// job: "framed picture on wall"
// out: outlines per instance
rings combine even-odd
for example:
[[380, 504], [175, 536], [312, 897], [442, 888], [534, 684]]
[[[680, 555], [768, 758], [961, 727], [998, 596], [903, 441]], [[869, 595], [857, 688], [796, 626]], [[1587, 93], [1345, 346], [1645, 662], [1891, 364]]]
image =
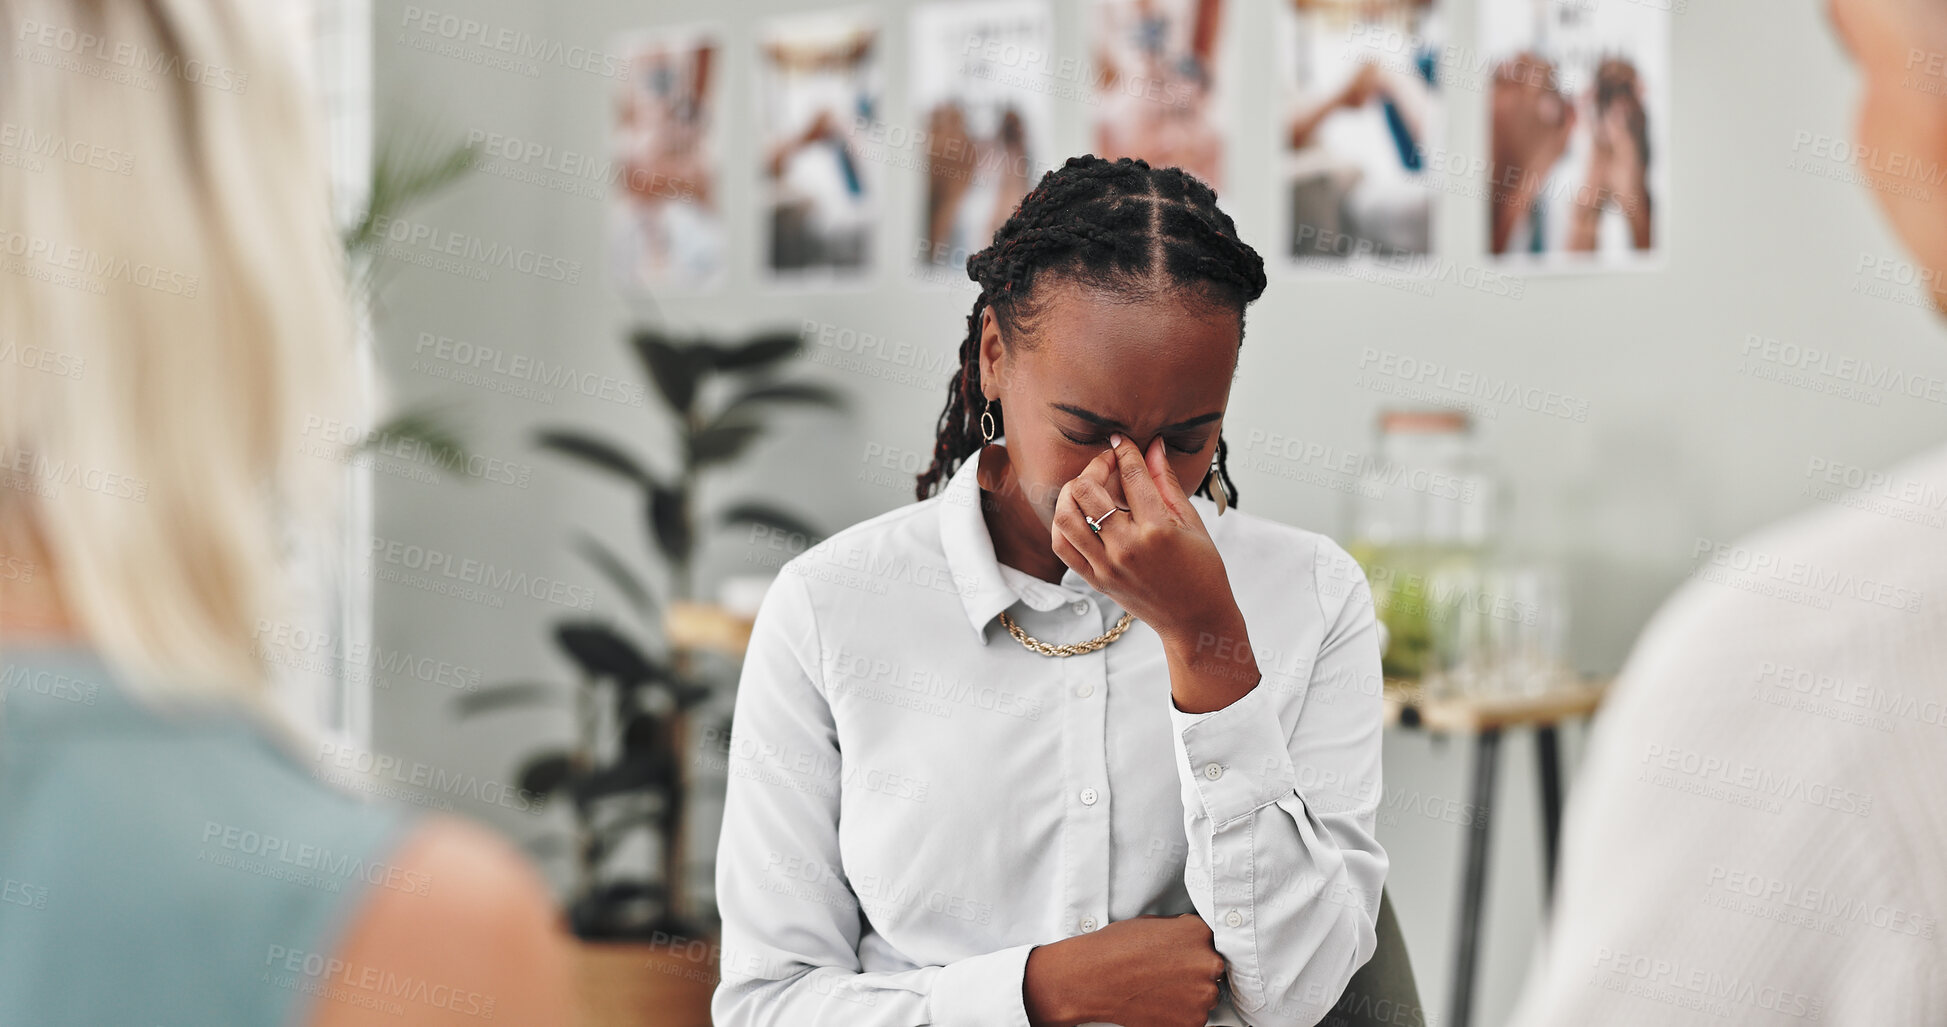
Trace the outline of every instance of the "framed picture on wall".
[[1180, 166], [1219, 191], [1224, 192], [1227, 125], [1222, 113], [1223, 62], [1220, 52], [1224, 0], [1093, 0], [1089, 14], [1089, 60], [1095, 79], [1090, 146], [1095, 153], [1106, 158], [1140, 157], [1155, 166]]
[[611, 211], [611, 266], [617, 283], [623, 290], [706, 290], [720, 285], [726, 276], [727, 254], [718, 161], [720, 152], [721, 36], [713, 30], [698, 27], [660, 29], [621, 37], [613, 50], [627, 62], [628, 75], [618, 83], [611, 137], [614, 187]]
[[1669, 180], [1670, 11], [1652, 3], [1591, 4], [1583, 0], [1481, 0], [1480, 39], [1488, 114], [1487, 253], [1501, 262], [1541, 269], [1626, 269], [1658, 266], [1662, 248]]
[[1435, 0], [1279, 0], [1272, 35], [1281, 104], [1276, 130], [1279, 160], [1275, 191], [1281, 208], [1276, 246], [1290, 267], [1342, 274], [1348, 267], [1376, 263], [1411, 274], [1432, 251], [1438, 183], [1428, 157], [1440, 150], [1444, 133], [1440, 55], [1445, 41], [1442, 5]]
[[911, 244], [910, 265], [917, 280], [940, 284], [968, 284], [965, 269], [968, 256], [984, 248], [1020, 200], [1056, 162], [1049, 88], [1061, 84], [1051, 74], [1052, 14], [1046, 0], [977, 0], [971, 3], [934, 1], [915, 8], [911, 18], [910, 59], [912, 129], [887, 138], [886, 147], [903, 165], [918, 169], [922, 196], [919, 229]]
[[821, 285], [862, 282], [871, 276], [878, 258], [875, 243], [882, 210], [880, 166], [865, 157], [870, 141], [886, 134], [882, 108], [884, 38], [874, 15], [860, 9], [776, 17], [763, 25], [758, 40], [756, 91], [757, 176], [761, 184], [757, 209], [763, 243], [759, 258], [761, 276], [776, 284]]

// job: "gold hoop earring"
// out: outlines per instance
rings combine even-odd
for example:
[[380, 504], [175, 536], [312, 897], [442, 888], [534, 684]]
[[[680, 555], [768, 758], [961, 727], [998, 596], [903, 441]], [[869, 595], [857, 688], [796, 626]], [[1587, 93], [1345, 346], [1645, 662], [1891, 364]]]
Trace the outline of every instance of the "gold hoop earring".
[[984, 443], [991, 444], [996, 434], [996, 420], [991, 412], [992, 400], [985, 400], [979, 422]]

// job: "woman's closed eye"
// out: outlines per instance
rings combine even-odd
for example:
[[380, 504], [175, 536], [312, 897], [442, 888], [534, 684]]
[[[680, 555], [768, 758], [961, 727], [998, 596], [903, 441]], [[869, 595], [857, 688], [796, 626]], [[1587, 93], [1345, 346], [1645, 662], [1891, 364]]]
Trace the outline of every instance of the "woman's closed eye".
[[[1107, 436], [1098, 434], [1076, 434], [1064, 429], [1058, 429], [1061, 435], [1070, 442], [1076, 445], [1091, 448], [1106, 447], [1108, 443]], [[1196, 453], [1201, 451], [1207, 442], [1207, 437], [1194, 439], [1172, 439], [1165, 437], [1165, 443], [1168, 448], [1181, 453]]]

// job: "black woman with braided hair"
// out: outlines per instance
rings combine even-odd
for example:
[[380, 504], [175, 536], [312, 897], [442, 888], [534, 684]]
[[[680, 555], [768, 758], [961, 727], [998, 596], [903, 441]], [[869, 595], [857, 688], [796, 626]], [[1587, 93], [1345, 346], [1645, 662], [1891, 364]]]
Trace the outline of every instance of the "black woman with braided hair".
[[1375, 837], [1382, 715], [1378, 643], [1369, 588], [1357, 564], [1329, 538], [1239, 510], [1222, 432], [1249, 305], [1267, 288], [1263, 263], [1207, 185], [1180, 169], [1084, 155], [1048, 172], [966, 268], [980, 287], [917, 501], [855, 525], [790, 560], [760, 607], [737, 696], [716, 888], [725, 928], [714, 1019], [719, 1025], [1122, 1025], [1132, 1027], [1316, 1025], [1371, 954], [1387, 856]]

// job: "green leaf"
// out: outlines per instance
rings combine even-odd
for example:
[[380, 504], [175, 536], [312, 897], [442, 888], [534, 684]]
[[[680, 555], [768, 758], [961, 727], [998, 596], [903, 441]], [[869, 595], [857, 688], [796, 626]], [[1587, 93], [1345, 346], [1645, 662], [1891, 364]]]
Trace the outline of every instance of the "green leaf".
[[762, 502], [748, 501], [733, 505], [719, 514], [719, 523], [725, 527], [734, 527], [743, 523], [770, 528], [788, 535], [801, 535], [811, 544], [815, 544], [823, 538], [814, 527], [794, 514]]
[[446, 425], [441, 414], [426, 408], [420, 407], [401, 412], [379, 425], [354, 448], [353, 452], [377, 451], [381, 446], [390, 446], [402, 441], [413, 442], [427, 449], [435, 466], [444, 468], [464, 465], [468, 455], [463, 443], [450, 427]]
[[678, 709], [689, 709], [709, 699], [715, 694], [713, 689], [705, 685], [677, 682], [670, 686]]
[[667, 746], [653, 749], [626, 751], [617, 761], [575, 781], [572, 786], [576, 801], [583, 804], [608, 796], [622, 793], [670, 788], [680, 780], [677, 756]]
[[695, 468], [735, 460], [762, 432], [764, 426], [760, 423], [740, 419], [734, 420], [721, 418], [694, 433], [689, 440], [690, 462]]
[[635, 333], [631, 340], [641, 362], [668, 404], [680, 415], [687, 417], [695, 400], [702, 373], [707, 369], [705, 352], [701, 344], [685, 347], [674, 344], [668, 337], [654, 331], [644, 330]]
[[561, 647], [589, 677], [613, 679], [625, 687], [632, 687], [646, 681], [667, 676], [667, 669], [651, 660], [630, 640], [605, 624], [589, 622], [562, 624], [556, 628], [556, 638]]
[[586, 559], [626, 598], [637, 612], [646, 615], [653, 604], [647, 588], [628, 566], [619, 557], [593, 536], [583, 533], [577, 540], [576, 549]]
[[509, 708], [556, 704], [562, 699], [562, 686], [539, 682], [514, 682], [483, 687], [477, 691], [461, 695], [455, 699], [456, 710], [461, 717], [473, 716]]
[[802, 338], [796, 333], [780, 330], [758, 335], [741, 343], [728, 346], [714, 346], [707, 349], [711, 366], [718, 370], [748, 370], [779, 362], [797, 353], [802, 345]]
[[366, 209], [358, 221], [346, 230], [344, 240], [346, 251], [356, 254], [376, 247], [381, 238], [381, 226], [410, 207], [454, 183], [470, 170], [479, 151], [470, 143], [440, 143], [431, 131], [420, 129], [390, 133], [379, 140], [373, 160]]
[[564, 454], [648, 488], [655, 487], [654, 479], [633, 457], [606, 441], [584, 433], [568, 430], [543, 430], [537, 434], [536, 441], [539, 446]]
[[821, 406], [834, 410], [842, 410], [846, 404], [843, 395], [833, 388], [812, 382], [774, 382], [749, 389], [732, 400], [720, 416], [725, 419], [756, 419], [757, 409], [766, 404], [799, 404]]
[[575, 775], [575, 765], [571, 755], [564, 752], [553, 752], [531, 758], [516, 775], [521, 790], [540, 796], [548, 796], [567, 785]]
[[659, 548], [665, 556], [673, 560], [680, 560], [686, 557], [693, 544], [693, 535], [685, 508], [685, 493], [681, 490], [658, 487], [651, 491], [648, 512], [651, 530]]

